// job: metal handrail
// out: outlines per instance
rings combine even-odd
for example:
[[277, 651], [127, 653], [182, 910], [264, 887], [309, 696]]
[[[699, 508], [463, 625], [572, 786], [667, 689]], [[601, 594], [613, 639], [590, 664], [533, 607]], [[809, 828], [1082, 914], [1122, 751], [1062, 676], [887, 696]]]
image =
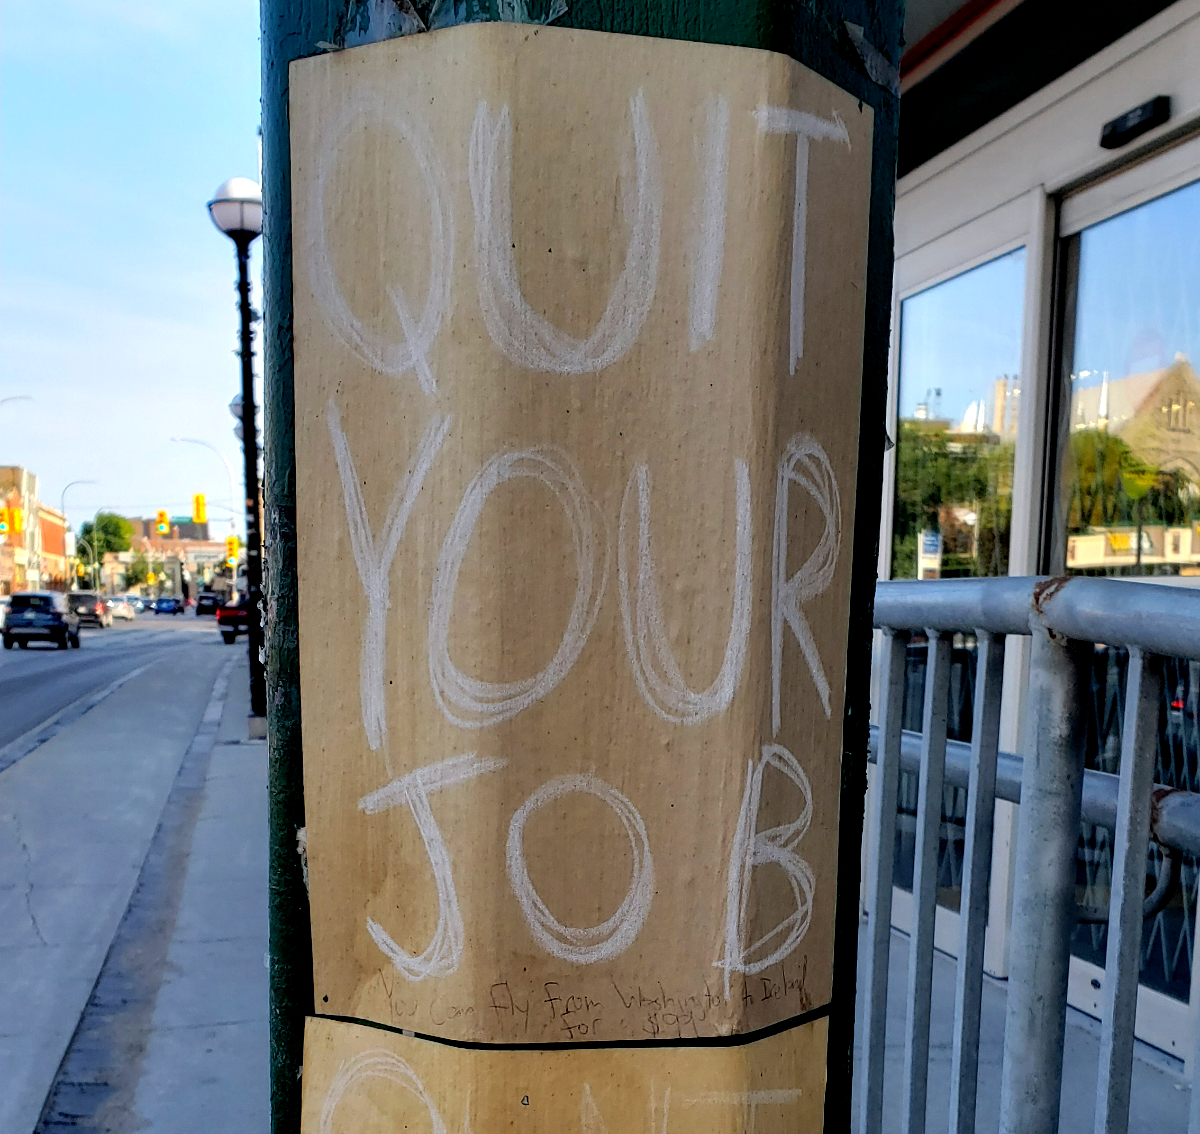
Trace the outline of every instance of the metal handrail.
[[[871, 816], [875, 853], [868, 861], [869, 948], [864, 958], [866, 1000], [858, 1130], [874, 1134], [881, 1128], [896, 809], [900, 771], [918, 773], [913, 886], [914, 923], [909, 948], [902, 1119], [907, 1134], [925, 1130], [932, 976], [942, 790], [945, 784], [967, 788], [950, 1104], [950, 1134], [969, 1134], [975, 1123], [984, 934], [987, 925], [994, 805], [997, 798], [1020, 802], [1009, 947], [1010, 960], [1000, 1107], [1000, 1134], [1047, 1134], [1058, 1125], [1071, 937], [1078, 919], [1109, 918], [1096, 1107], [1098, 1129], [1114, 1134], [1127, 1131], [1145, 891], [1146, 849], [1152, 837], [1168, 849], [1176, 872], [1180, 853], [1200, 853], [1200, 795], [1158, 787], [1153, 781], [1162, 683], [1157, 656], [1200, 660], [1200, 591], [1116, 579], [1027, 577], [879, 583], [873, 623], [884, 632], [877, 726], [872, 728], [872, 749], [877, 763]], [[1097, 643], [1128, 648], [1129, 660], [1119, 776], [1084, 769], [1084, 716], [1092, 654]], [[1108, 911], [1081, 910], [1075, 903], [1076, 850], [1082, 818], [1114, 830], [1113, 881]], [[971, 744], [946, 739], [952, 636], [958, 631], [975, 633], [978, 645]], [[1022, 702], [1022, 756], [998, 752], [1005, 644], [1008, 635], [1030, 637], [1028, 681]], [[929, 634], [922, 733], [902, 729], [907, 644], [914, 632]]]
[[980, 629], [1002, 634], [1029, 635], [1031, 618], [1036, 618], [1050, 631], [1078, 641], [1137, 647], [1160, 655], [1200, 659], [1200, 591], [1122, 579], [1079, 577], [1018, 577], [994, 579], [959, 579], [939, 581], [932, 588], [927, 581], [895, 581], [876, 584], [874, 626], [918, 631]]
[[[1151, 822], [1151, 838], [1160, 845], [1200, 858], [1200, 793], [1155, 784], [1155, 802]], [[1117, 824], [1120, 776], [1088, 768], [1084, 773], [1081, 815], [1084, 823], [1113, 829]], [[1020, 803], [1023, 762], [1021, 755], [998, 751], [995, 798], [1013, 803]], [[973, 745], [947, 739], [944, 783], [949, 787], [968, 789]], [[905, 773], [919, 775], [922, 733], [904, 729], [902, 733], [900, 768]], [[869, 741], [869, 761], [874, 764], [878, 762], [879, 726], [871, 725]]]

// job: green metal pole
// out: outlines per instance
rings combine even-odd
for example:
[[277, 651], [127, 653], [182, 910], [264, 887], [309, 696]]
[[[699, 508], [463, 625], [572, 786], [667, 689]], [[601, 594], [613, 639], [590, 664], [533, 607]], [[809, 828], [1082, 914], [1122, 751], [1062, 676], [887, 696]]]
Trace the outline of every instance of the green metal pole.
[[303, 786], [297, 591], [290, 159], [288, 104], [288, 66], [291, 60], [315, 53], [319, 41], [332, 39], [343, 0], [263, 0], [261, 7], [264, 236], [264, 567], [267, 610], [266, 665], [269, 754], [269, 950], [271, 1097], [272, 1134], [299, 1132], [304, 1018], [313, 1011], [313, 980], [308, 898], [297, 847], [297, 833], [305, 824]]
[[[893, 247], [892, 234], [899, 100], [880, 71], [898, 67], [904, 0], [574, 0], [560, 26], [761, 48], [788, 54], [873, 107], [874, 135], [859, 458], [845, 709], [834, 979], [825, 1121], [826, 1131], [849, 1130], [858, 909], [858, 869], [866, 779], [872, 611], [875, 584], [883, 455]], [[277, 1134], [298, 1132], [304, 1018], [313, 1011], [312, 957], [307, 897], [296, 847], [297, 832], [304, 824], [300, 714], [296, 555], [288, 64], [319, 52], [318, 42], [332, 42], [346, 0], [261, 0], [264, 232], [265, 470], [268, 719], [270, 740], [270, 989], [272, 1130]], [[865, 64], [859, 37], [875, 55], [874, 65]]]

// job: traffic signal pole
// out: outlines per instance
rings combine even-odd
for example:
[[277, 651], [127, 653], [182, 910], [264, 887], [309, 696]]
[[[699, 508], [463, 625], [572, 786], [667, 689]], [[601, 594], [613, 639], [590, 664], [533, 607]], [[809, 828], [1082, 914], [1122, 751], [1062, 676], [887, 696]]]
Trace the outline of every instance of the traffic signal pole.
[[249, 248], [254, 236], [246, 234], [236, 238], [240, 321], [240, 349], [242, 388], [242, 417], [245, 500], [248, 630], [249, 674], [252, 736], [262, 736], [261, 730], [256, 730], [255, 724], [266, 724], [266, 682], [262, 655], [264, 640], [262, 609], [262, 571], [256, 412], [253, 384], [252, 312], [249, 279]]
[[[265, 462], [264, 471], [267, 562], [267, 696], [258, 701], [269, 716], [270, 898], [270, 999], [272, 1130], [277, 1134], [299, 1131], [304, 1019], [314, 1011], [312, 953], [307, 892], [296, 838], [305, 825], [303, 781], [297, 591], [295, 422], [293, 353], [292, 254], [288, 64], [319, 53], [332, 41], [348, 0], [261, 0], [264, 240]], [[574, 0], [558, 26], [765, 49], [789, 55], [872, 107], [874, 120], [860, 425], [843, 747], [838, 857], [840, 893], [856, 893], [866, 778], [872, 621], [882, 475], [893, 252], [892, 227], [899, 100], [898, 77], [903, 0]], [[849, 1130], [853, 1013], [842, 1013], [829, 1019], [829, 1078], [826, 1092], [825, 1129]], [[836, 912], [834, 995], [841, 1004], [853, 1004], [858, 926], [858, 902], [841, 901]], [[247, 529], [253, 603], [257, 603], [260, 564], [257, 526], [250, 500], [255, 448], [246, 314], [243, 357], [247, 484]], [[257, 649], [252, 618], [252, 674]]]

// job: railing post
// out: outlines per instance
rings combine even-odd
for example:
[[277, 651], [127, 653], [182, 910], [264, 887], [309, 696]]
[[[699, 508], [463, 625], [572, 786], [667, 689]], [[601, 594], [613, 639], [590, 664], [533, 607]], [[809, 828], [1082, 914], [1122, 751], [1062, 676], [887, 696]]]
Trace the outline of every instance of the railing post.
[[972, 1134], [975, 1130], [980, 1019], [985, 936], [987, 922], [996, 790], [996, 777], [1006, 637], [982, 630], [976, 632], [978, 644], [972, 739], [972, 758], [968, 791], [960, 914], [960, 943], [956, 975], [954, 1032], [951, 1067], [950, 1134]]
[[1141, 953], [1146, 867], [1161, 693], [1160, 668], [1157, 659], [1132, 646], [1129, 656], [1110, 904], [1095, 1123], [1096, 1134], [1125, 1134], [1128, 1124], [1135, 1022]]
[[864, 961], [864, 983], [866, 987], [866, 1019], [863, 1030], [863, 1054], [860, 1075], [858, 1128], [861, 1134], [878, 1134], [882, 1127], [883, 1090], [897, 799], [900, 768], [907, 633], [886, 628], [884, 634], [882, 696], [879, 723], [880, 734], [873, 805], [870, 821], [877, 837], [875, 857], [868, 863], [868, 882], [870, 938]]
[[925, 682], [922, 747], [916, 827], [916, 842], [912, 893], [914, 928], [910, 941], [908, 984], [908, 1011], [905, 1052], [902, 1127], [904, 1134], [924, 1134], [926, 1118], [930, 1018], [934, 943], [936, 923], [936, 890], [943, 797], [952, 634], [930, 629]]
[[1000, 1105], [1000, 1134], [1055, 1134], [1058, 1128], [1063, 1058], [1070, 938], [1076, 922], [1075, 866], [1083, 781], [1083, 707], [1087, 689], [1087, 665], [1093, 645], [1063, 638], [1045, 629], [1036, 613], [1031, 619], [1032, 645], [1023, 752], [1024, 763], [1015, 868], [1016, 878], [1010, 945], [1010, 967]]

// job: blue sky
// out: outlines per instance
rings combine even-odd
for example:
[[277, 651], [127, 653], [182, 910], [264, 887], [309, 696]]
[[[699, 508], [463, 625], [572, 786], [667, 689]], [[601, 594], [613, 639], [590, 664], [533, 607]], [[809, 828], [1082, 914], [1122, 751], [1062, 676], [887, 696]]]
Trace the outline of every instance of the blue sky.
[[[1074, 373], [1091, 372], [1079, 380], [1081, 387], [1100, 383], [1104, 370], [1114, 379], [1168, 365], [1178, 353], [1200, 363], [1200, 181], [1092, 226], [1081, 234]], [[941, 415], [958, 423], [971, 401], [983, 397], [991, 404], [994, 377], [1019, 371], [1025, 261], [1023, 248], [907, 298], [902, 305], [900, 417], [910, 417], [931, 388], [942, 388]]]
[[[229, 477], [217, 456], [202, 448], [170, 442], [173, 434], [201, 438], [216, 445], [238, 471], [241, 455], [227, 404], [239, 390], [234, 249], [209, 221], [204, 204], [230, 175], [258, 177], [259, 72], [257, 4], [250, 0], [117, 0], [100, 4], [68, 0], [51, 7], [0, 0], [0, 398], [27, 394], [33, 399], [0, 406], [0, 464], [22, 464], [40, 477], [42, 498], [56, 507], [68, 481], [93, 478], [101, 483], [71, 488], [66, 504], [74, 527], [102, 506], [130, 515], [189, 512], [192, 493], [205, 491], [212, 506], [228, 503]], [[212, 519], [229, 514], [211, 506]]]
[[970, 403], [983, 397], [991, 407], [996, 377], [1019, 374], [1025, 263], [1023, 247], [906, 299], [902, 305], [899, 417], [912, 418], [916, 404], [925, 401], [929, 390], [941, 388], [940, 415], [958, 424]]
[[1177, 352], [1200, 364], [1200, 185], [1199, 181], [1086, 230], [1081, 236], [1079, 298], [1073, 371], [1094, 371], [1082, 384], [1097, 384], [1106, 369], [1112, 378], [1169, 365]]

